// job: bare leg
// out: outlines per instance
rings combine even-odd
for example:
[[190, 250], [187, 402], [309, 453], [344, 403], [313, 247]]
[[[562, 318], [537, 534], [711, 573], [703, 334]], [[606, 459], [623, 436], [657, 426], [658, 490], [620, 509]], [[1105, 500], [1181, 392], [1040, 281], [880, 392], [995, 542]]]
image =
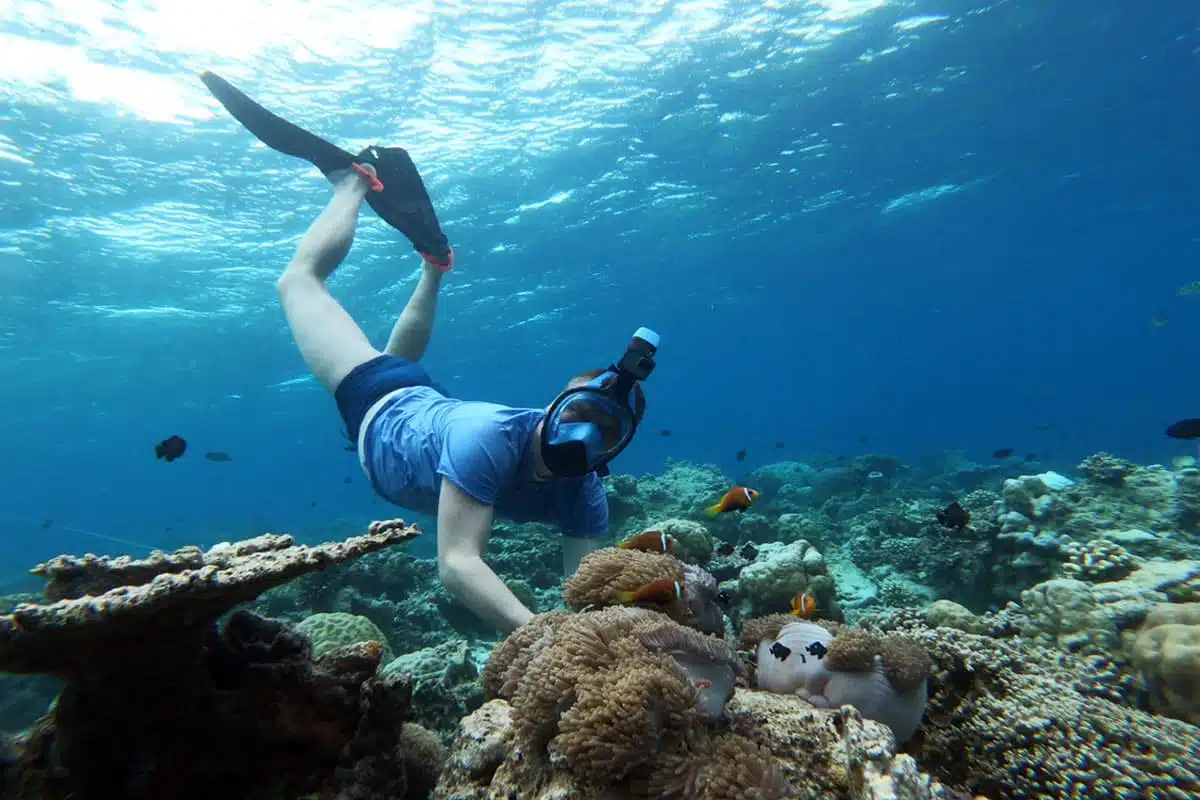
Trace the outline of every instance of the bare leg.
[[328, 291], [325, 282], [349, 252], [357, 224], [357, 215], [369, 186], [357, 172], [348, 170], [329, 176], [334, 184], [333, 197], [300, 242], [293, 258], [279, 279], [277, 285], [280, 301], [297, 347], [313, 376], [323, 387], [332, 393], [344, 377], [356, 367], [379, 355], [360, 328]]
[[443, 272], [427, 263], [425, 263], [417, 286], [394, 326], [385, 349], [386, 353], [398, 356], [414, 362], [419, 361], [424, 354], [429, 343], [433, 326], [436, 307], [437, 295]]

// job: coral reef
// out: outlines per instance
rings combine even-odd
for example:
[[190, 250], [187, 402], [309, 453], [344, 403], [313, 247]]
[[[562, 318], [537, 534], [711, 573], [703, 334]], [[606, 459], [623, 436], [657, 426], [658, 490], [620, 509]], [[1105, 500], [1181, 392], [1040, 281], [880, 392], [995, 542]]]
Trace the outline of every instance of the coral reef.
[[434, 797], [458, 800], [511, 797], [545, 800], [556, 797], [590, 800], [605, 798], [687, 798], [691, 800], [766, 800], [770, 798], [950, 798], [952, 793], [919, 772], [908, 756], [896, 756], [892, 739], [884, 727], [863, 720], [853, 709], [816, 710], [796, 700], [733, 688], [739, 663], [730, 646], [720, 639], [699, 634], [651, 610], [620, 607], [575, 615], [558, 612], [541, 615], [509, 636], [494, 652], [483, 673], [484, 689], [492, 699], [462, 722]]
[[1200, 795], [1200, 729], [1096, 696], [1086, 680], [1095, 670], [1087, 660], [1031, 643], [996, 639], [947, 628], [928, 629], [914, 613], [895, 612], [880, 627], [901, 632], [919, 642], [934, 661], [929, 702], [923, 725], [906, 749], [922, 768], [948, 784], [997, 798], [1087, 797], [1102, 800], [1131, 797], [1192, 798]]
[[1062, 545], [1061, 552], [1066, 560], [1062, 567], [1062, 571], [1065, 576], [1095, 583], [1118, 580], [1127, 576], [1142, 562], [1118, 543], [1104, 539], [1094, 539], [1086, 542], [1069, 541]]
[[[581, 780], [559, 761], [542, 759], [522, 741], [513, 722], [514, 708], [507, 702], [496, 698], [463, 720], [433, 798], [440, 800], [490, 800], [503, 797], [525, 800], [633, 800], [637, 798], [696, 800], [727, 798], [758, 800], [769, 796], [798, 800], [960, 800], [963, 796], [921, 772], [912, 756], [896, 754], [892, 737], [883, 726], [864, 720], [850, 707], [834, 711], [817, 710], [784, 696], [739, 689], [724, 708], [728, 734], [715, 736], [701, 744], [690, 759], [673, 752], [659, 756], [664, 769], [655, 781], [635, 782], [624, 790], [598, 787]], [[763, 774], [763, 764], [769, 764], [779, 771]]]
[[1150, 696], [1152, 706], [1160, 712], [1200, 726], [1200, 602], [1160, 606], [1151, 611], [1133, 643], [1133, 662], [1140, 671]]
[[[529, 759], [561, 763], [581, 784], [598, 787], [664, 786], [707, 764], [702, 755], [717, 735], [711, 724], [721, 717], [741, 666], [733, 649], [721, 639], [696, 632], [652, 610], [620, 607], [576, 615], [555, 615], [537, 618], [510, 636], [493, 654], [484, 670], [484, 690], [511, 702], [513, 730]], [[777, 763], [765, 754], [749, 755], [767, 797], [783, 797]], [[705, 780], [714, 786], [733, 776], [709, 776]]]
[[841, 613], [837, 603], [836, 588], [823, 556], [818, 550], [805, 540], [798, 540], [786, 544], [765, 543], [758, 550], [756, 559], [742, 569], [731, 591], [735, 591], [746, 602], [742, 610], [746, 616], [758, 616], [774, 612], [787, 611], [792, 598], [799, 592], [808, 592], [816, 599], [820, 616], [832, 619], [840, 619]]
[[409, 540], [419, 532], [398, 519], [372, 525], [367, 535], [315, 547], [295, 545], [290, 536], [267, 535], [202, 551], [192, 547], [143, 559], [59, 556], [34, 570], [46, 580], [47, 604], [24, 603], [0, 619], [0, 672], [54, 674], [66, 684], [51, 710], [21, 740], [19, 761], [4, 771], [17, 796], [47, 798], [272, 797], [330, 790], [355, 798], [405, 798], [408, 788], [401, 739], [410, 690], [404, 681], [376, 676], [383, 647], [376, 641], [335, 648], [314, 661], [309, 639], [286, 625], [239, 608], [220, 627], [216, 621], [237, 606], [292, 578]]
[[381, 668], [381, 675], [408, 675], [413, 687], [411, 706], [411, 718], [440, 735], [444, 740], [449, 741], [457, 727], [458, 721], [479, 706], [483, 699], [479, 676], [470, 647], [465, 640], [455, 639], [430, 648], [425, 648], [399, 656]]

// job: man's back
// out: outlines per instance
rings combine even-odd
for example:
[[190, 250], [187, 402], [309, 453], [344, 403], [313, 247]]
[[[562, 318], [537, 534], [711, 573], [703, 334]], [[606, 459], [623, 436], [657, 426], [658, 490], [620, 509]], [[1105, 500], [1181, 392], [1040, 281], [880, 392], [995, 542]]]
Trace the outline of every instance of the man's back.
[[567, 535], [590, 536], [607, 531], [607, 505], [602, 484], [596, 475], [540, 481], [533, 480], [531, 444], [538, 424], [546, 416], [542, 410], [513, 408], [492, 403], [447, 398], [430, 387], [420, 386], [401, 390], [385, 402], [367, 425], [360, 450], [365, 470], [379, 494], [397, 505], [434, 515], [441, 481], [446, 477], [478, 501], [495, 507], [496, 515], [520, 522], [533, 521], [557, 523]]

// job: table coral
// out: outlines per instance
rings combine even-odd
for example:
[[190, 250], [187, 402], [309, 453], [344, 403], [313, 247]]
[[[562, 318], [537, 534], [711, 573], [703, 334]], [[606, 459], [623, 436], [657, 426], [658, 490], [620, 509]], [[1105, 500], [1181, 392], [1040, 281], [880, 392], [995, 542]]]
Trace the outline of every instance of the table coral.
[[296, 545], [290, 536], [268, 535], [203, 551], [192, 547], [143, 559], [60, 556], [34, 570], [46, 579], [48, 604], [24, 603], [0, 618], [0, 672], [54, 674], [66, 683], [55, 705], [26, 738], [14, 781], [19, 795], [43, 798], [98, 797], [150, 798], [267, 797], [284, 790], [295, 793], [339, 789], [356, 798], [405, 797], [407, 782], [399, 739], [410, 690], [403, 682], [375, 677], [383, 647], [375, 641], [335, 649], [313, 662], [310, 640], [283, 624], [239, 609], [219, 628], [216, 621], [238, 605], [297, 576], [409, 540], [419, 531], [396, 520], [373, 524], [367, 535], [313, 547]]

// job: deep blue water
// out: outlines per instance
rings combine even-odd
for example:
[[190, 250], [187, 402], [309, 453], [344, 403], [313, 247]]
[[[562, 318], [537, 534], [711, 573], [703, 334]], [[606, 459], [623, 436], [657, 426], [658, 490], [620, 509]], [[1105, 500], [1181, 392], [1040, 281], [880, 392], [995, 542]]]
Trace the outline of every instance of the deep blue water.
[[[983, 462], [996, 447], [1014, 446], [1064, 470], [1097, 449], [1149, 463], [1189, 450], [1161, 435], [1166, 423], [1200, 413], [1200, 297], [1178, 296], [1177, 289], [1199, 277], [1200, 5], [1193, 1], [799, 2], [608, 3], [440, 3], [363, 18], [353, 4], [277, 4], [274, 17], [252, 1], [145, 11], [134, 5], [16, 0], [0, 13], [0, 360], [3, 412], [0, 523], [5, 565], [15, 570], [57, 552], [108, 548], [71, 527], [163, 546], [232, 538], [269, 529], [315, 538], [393, 513], [371, 495], [343, 441], [333, 403], [305, 375], [274, 300], [274, 279], [328, 194], [313, 168], [260, 147], [208, 97], [195, 72], [212, 67], [275, 110], [353, 149], [374, 140], [411, 149], [459, 258], [445, 288], [427, 368], [460, 396], [543, 406], [571, 374], [616, 358], [633, 328], [649, 324], [664, 337], [643, 433], [617, 464], [617, 471], [660, 471], [668, 456], [736, 468], [809, 454], [964, 452]], [[358, 243], [332, 288], [380, 345], [407, 296], [418, 263], [407, 244], [365, 210]], [[171, 465], [153, 459], [153, 444], [174, 432], [188, 438], [193, 452]], [[204, 450], [228, 450], [232, 463], [206, 462]]]

